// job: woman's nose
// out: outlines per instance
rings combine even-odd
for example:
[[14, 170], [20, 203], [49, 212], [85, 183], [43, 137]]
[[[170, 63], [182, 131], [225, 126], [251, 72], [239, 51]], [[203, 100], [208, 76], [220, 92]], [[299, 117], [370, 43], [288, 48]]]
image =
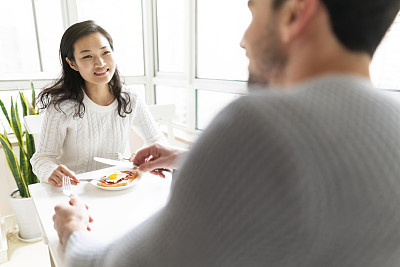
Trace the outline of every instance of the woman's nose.
[[104, 66], [104, 61], [102, 57], [96, 57], [96, 58], [95, 62], [96, 66], [101, 66], [99, 67]]

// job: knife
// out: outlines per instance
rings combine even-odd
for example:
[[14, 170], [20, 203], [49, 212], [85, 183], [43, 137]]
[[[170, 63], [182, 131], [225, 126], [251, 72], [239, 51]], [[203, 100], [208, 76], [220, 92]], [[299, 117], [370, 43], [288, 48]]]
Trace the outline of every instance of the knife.
[[[132, 163], [133, 162], [125, 161], [115, 160], [104, 158], [96, 157], [92, 158], [96, 161], [109, 165], [126, 167], [128, 168], [132, 168], [136, 167], [139, 168], [139, 166]], [[171, 169], [165, 168], [158, 168], [154, 170], [157, 171], [164, 171], [172, 173], [173, 172]]]
[[109, 159], [105, 158], [95, 157], [93, 159], [98, 162], [100, 162], [104, 164], [116, 166], [120, 166], [130, 168], [137, 167], [139, 166], [135, 165], [131, 162], [127, 161], [122, 161]]
[[107, 177], [103, 177], [105, 178], [96, 179], [98, 178], [79, 178], [80, 183], [82, 181], [89, 181], [89, 182], [93, 180], [100, 181], [106, 180], [110, 178]]

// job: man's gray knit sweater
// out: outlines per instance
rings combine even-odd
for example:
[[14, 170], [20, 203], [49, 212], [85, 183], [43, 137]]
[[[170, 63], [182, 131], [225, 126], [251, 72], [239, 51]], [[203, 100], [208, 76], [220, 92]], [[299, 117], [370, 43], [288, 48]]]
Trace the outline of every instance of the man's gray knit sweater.
[[340, 75], [323, 77], [306, 82], [287, 92], [257, 91], [233, 103], [223, 110], [199, 139], [183, 162], [179, 175], [172, 185], [170, 200], [165, 208], [112, 245], [98, 243], [90, 233], [79, 231], [71, 235], [66, 250], [66, 258], [71, 266], [224, 266], [363, 267], [374, 266], [379, 267], [400, 266], [400, 105], [372, 86], [367, 79]]

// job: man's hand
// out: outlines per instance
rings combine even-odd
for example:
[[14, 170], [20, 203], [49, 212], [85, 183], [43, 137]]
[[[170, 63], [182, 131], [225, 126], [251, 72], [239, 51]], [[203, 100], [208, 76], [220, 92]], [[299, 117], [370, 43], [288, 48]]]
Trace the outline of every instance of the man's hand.
[[74, 194], [72, 194], [69, 203], [61, 203], [54, 207], [55, 213], [53, 217], [54, 227], [58, 234], [61, 243], [64, 247], [67, 244], [69, 237], [74, 231], [79, 230], [86, 230], [91, 231], [89, 223], [93, 221], [92, 217], [88, 214], [88, 207], [83, 203], [81, 199]]
[[62, 185], [62, 177], [65, 176], [69, 176], [72, 180], [72, 184], [76, 185], [79, 181], [76, 177], [74, 172], [68, 169], [66, 166], [62, 165], [58, 165], [58, 166], [53, 172], [48, 179], [48, 182], [52, 185], [57, 187], [61, 187]]
[[178, 159], [188, 151], [180, 149], [170, 147], [166, 147], [156, 143], [148, 147], [142, 149], [136, 152], [136, 154], [132, 160], [134, 164], [139, 166], [139, 170], [144, 171], [149, 171], [153, 172], [156, 169], [163, 168], [176, 169], [178, 164]]

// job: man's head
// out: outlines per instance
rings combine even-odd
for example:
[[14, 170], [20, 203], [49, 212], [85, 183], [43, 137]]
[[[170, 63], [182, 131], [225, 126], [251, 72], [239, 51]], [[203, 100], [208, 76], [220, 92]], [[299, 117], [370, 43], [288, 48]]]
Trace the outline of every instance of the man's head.
[[[293, 57], [291, 46], [297, 41], [297, 48], [301, 44], [305, 48], [318, 42], [320, 51], [325, 51], [329, 45], [329, 38], [317, 40], [316, 36], [321, 33], [321, 25], [326, 21], [325, 31], [331, 35], [344, 50], [354, 54], [364, 54], [371, 57], [391, 24], [400, 7], [400, 0], [267, 0], [249, 0], [249, 7], [253, 16], [252, 22], [244, 36], [242, 45], [245, 49], [250, 60], [249, 70], [250, 74], [249, 83], [264, 83], [268, 82], [279, 83], [287, 64]], [[320, 19], [323, 13], [326, 19]], [[302, 50], [296, 49], [298, 54]]]

